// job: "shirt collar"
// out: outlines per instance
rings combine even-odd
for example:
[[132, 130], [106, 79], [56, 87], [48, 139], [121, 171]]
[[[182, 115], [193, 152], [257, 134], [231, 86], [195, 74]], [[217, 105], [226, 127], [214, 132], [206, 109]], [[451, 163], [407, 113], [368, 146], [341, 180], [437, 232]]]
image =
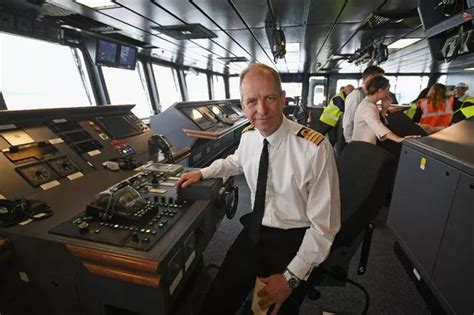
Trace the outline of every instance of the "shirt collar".
[[[283, 116], [282, 122], [280, 126], [276, 131], [266, 138], [269, 143], [270, 146], [276, 149], [280, 144], [284, 138], [287, 133], [287, 131], [289, 127], [289, 123], [286, 117]], [[263, 135], [262, 138], [264, 138]]]

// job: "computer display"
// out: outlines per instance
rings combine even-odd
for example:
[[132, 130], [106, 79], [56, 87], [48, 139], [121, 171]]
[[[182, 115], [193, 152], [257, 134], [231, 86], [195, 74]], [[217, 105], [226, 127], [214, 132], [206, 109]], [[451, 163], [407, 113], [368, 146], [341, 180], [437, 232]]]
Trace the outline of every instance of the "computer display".
[[135, 69], [136, 62], [137, 58], [137, 49], [129, 46], [121, 45], [120, 48], [119, 65], [124, 68], [132, 70]]
[[97, 43], [96, 58], [96, 64], [101, 65], [108, 65], [106, 66], [114, 65], [116, 62], [118, 44], [116, 43], [101, 39], [98, 39]]

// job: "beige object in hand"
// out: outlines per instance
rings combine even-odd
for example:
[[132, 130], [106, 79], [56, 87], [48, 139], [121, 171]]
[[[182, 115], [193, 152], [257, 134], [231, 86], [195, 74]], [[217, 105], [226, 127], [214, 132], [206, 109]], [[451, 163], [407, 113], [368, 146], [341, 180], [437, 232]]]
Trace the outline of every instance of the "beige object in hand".
[[258, 303], [260, 301], [260, 297], [257, 295], [259, 291], [265, 287], [265, 283], [263, 283], [257, 276], [253, 293], [252, 302], [251, 310], [252, 309], [254, 315], [265, 315], [268, 309], [269, 308], [262, 310], [261, 309]]

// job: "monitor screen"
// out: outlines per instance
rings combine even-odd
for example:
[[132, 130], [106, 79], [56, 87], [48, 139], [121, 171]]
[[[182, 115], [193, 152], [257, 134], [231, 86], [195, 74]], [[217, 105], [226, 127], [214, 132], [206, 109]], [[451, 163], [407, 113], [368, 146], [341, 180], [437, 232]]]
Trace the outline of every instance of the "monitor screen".
[[98, 39], [97, 45], [96, 58], [96, 64], [102, 65], [108, 65], [115, 64], [117, 55], [117, 50], [118, 44], [113, 42], [107, 41], [102, 39]]
[[115, 139], [124, 138], [141, 133], [142, 132], [138, 130], [123, 117], [121, 116], [111, 116], [109, 117], [96, 117], [97, 121], [110, 138]]
[[202, 114], [198, 109], [190, 107], [186, 108], [181, 109], [185, 115], [193, 121], [200, 129], [204, 130], [209, 129], [212, 125], [212, 123], [205, 117]]
[[135, 68], [137, 56], [137, 49], [129, 46], [121, 45], [120, 50], [120, 52], [119, 65], [124, 68], [133, 70]]

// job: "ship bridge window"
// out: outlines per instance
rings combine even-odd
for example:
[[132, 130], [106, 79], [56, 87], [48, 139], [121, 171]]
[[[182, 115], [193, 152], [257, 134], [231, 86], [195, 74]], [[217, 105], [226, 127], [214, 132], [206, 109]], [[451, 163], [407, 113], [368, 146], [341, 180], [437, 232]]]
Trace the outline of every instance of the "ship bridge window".
[[207, 74], [199, 72], [195, 71], [185, 71], [185, 77], [188, 94], [188, 101], [196, 101], [209, 100], [209, 91], [207, 79]]
[[214, 88], [213, 99], [216, 100], [221, 100], [226, 99], [225, 90], [224, 78], [222, 76], [218, 75], [214, 75], [213, 78], [213, 90]]
[[240, 81], [240, 77], [238, 76], [232, 76], [230, 77], [229, 78], [229, 86], [230, 98], [233, 99], [240, 99], [240, 86], [239, 88]]
[[326, 96], [326, 92], [327, 78], [322, 76], [309, 77], [308, 100], [308, 107], [325, 106], [327, 100]]
[[349, 85], [349, 84], [354, 86], [354, 88], [358, 88], [360, 83], [359, 82], [358, 80], [352, 79], [338, 79], [336, 83], [336, 87], [337, 87], [336, 91], [334, 91], [334, 94], [338, 93], [341, 87], [345, 87], [345, 86]]
[[298, 82], [282, 82], [282, 88], [286, 93], [286, 97], [301, 97], [302, 91], [302, 83]]
[[428, 76], [400, 76], [385, 76], [389, 79], [391, 87], [390, 86], [390, 91], [395, 94], [397, 99], [400, 104], [408, 104], [416, 98], [422, 89], [426, 88], [428, 84], [429, 78]]
[[170, 67], [153, 64], [152, 66], [156, 83], [156, 87], [158, 91], [161, 108], [161, 113], [168, 108], [176, 102], [182, 101], [182, 97], [180, 91], [178, 79], [176, 70]]
[[447, 83], [447, 75], [442, 75], [438, 78], [437, 83], [440, 83], [446, 85]]
[[85, 106], [96, 105], [88, 75], [85, 67], [82, 53], [79, 49], [34, 39], [0, 33], [0, 90], [3, 94], [8, 110], [14, 110]]
[[101, 68], [105, 81], [110, 101], [110, 103], [115, 105], [134, 104], [135, 106], [131, 111], [138, 117], [144, 119], [148, 118], [153, 112], [144, 74], [143, 70], [143, 66], [141, 62], [137, 62], [136, 70], [130, 70], [101, 66]]

